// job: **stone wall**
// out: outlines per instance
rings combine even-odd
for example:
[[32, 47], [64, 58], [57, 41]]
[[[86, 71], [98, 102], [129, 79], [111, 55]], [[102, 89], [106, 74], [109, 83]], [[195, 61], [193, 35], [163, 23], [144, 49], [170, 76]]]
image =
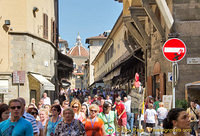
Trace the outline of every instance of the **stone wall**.
[[176, 93], [176, 98], [179, 99], [184, 99], [185, 95], [185, 84], [194, 82], [200, 80], [200, 65], [198, 64], [187, 64], [187, 59], [190, 58], [200, 57], [199, 55], [200, 49], [199, 45], [200, 41], [200, 30], [199, 32], [200, 24], [200, 0], [174, 0], [174, 10], [173, 14], [175, 19], [175, 30], [179, 35], [178, 39], [179, 38], [186, 44], [187, 48], [187, 52], [185, 58], [178, 63], [179, 65], [179, 80]]
[[[54, 48], [52, 47], [50, 43], [25, 35], [11, 35], [11, 44], [10, 51], [11, 55], [10, 59], [11, 65], [10, 64], [11, 73], [14, 71], [25, 71], [25, 83], [20, 85], [19, 88], [19, 95], [20, 97], [24, 97], [27, 103], [29, 103], [30, 96], [30, 92], [28, 76], [28, 72], [32, 72], [35, 73], [40, 74], [47, 77], [51, 80], [54, 75], [55, 70], [54, 68], [55, 52]], [[17, 98], [18, 96], [18, 85], [16, 84], [12, 84], [12, 76], [7, 77], [9, 80], [9, 89], [8, 93], [4, 95], [4, 101], [7, 102], [11, 99], [13, 98]], [[1, 75], [1, 79], [3, 78]], [[34, 55], [33, 53], [34, 50]]]

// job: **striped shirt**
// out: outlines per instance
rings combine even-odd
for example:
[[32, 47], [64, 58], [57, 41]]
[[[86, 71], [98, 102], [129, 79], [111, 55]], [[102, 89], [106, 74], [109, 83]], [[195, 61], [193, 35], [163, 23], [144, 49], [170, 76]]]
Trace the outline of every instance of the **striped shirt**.
[[22, 117], [24, 118], [31, 123], [33, 128], [33, 132], [34, 134], [37, 133], [39, 134], [39, 128], [37, 127], [36, 120], [37, 119], [33, 118], [35, 117], [30, 114], [26, 112], [25, 111]]

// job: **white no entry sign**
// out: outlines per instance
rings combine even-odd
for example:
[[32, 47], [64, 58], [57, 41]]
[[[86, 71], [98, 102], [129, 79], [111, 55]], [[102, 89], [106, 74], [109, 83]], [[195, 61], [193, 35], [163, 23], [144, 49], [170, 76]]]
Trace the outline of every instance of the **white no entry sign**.
[[167, 60], [171, 61], [172, 62], [177, 62], [183, 59], [186, 54], [186, 48], [185, 43], [181, 40], [176, 38], [172, 38], [172, 39], [167, 40], [164, 45], [163, 48], [163, 54]]

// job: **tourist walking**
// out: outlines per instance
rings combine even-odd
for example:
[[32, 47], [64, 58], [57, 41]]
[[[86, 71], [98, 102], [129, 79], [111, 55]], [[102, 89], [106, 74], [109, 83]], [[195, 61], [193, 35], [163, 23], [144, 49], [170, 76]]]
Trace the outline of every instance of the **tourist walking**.
[[9, 101], [9, 108], [11, 115], [10, 113], [10, 118], [0, 123], [0, 136], [33, 136], [33, 131], [32, 124], [30, 122], [23, 118], [21, 112], [22, 114], [24, 110], [23, 107], [22, 102], [18, 99], [13, 99]]
[[[44, 134], [44, 128], [41, 122], [41, 121], [36, 120], [36, 123], [39, 130], [38, 136], [43, 136]], [[38, 114], [38, 110], [34, 107], [30, 108], [28, 108], [27, 111], [27, 113], [32, 114], [30, 115], [34, 116], [35, 119], [37, 119]]]
[[163, 126], [163, 121], [166, 117], [168, 112], [166, 108], [164, 107], [164, 103], [162, 102], [159, 103], [159, 108], [157, 110], [158, 121], [158, 125]]
[[39, 110], [39, 119], [42, 124], [43, 128], [45, 128], [46, 124], [46, 122], [49, 117], [49, 115], [48, 117], [49, 113], [45, 108], [44, 110], [43, 108]]
[[82, 112], [81, 111], [81, 104], [79, 100], [77, 99], [73, 99], [70, 105], [70, 106], [73, 110], [75, 114], [74, 118], [80, 120], [82, 122], [84, 122], [82, 121], [86, 119], [86, 118], [84, 113]]
[[56, 127], [58, 124], [58, 123], [62, 121], [62, 117], [59, 116], [61, 112], [61, 108], [60, 105], [52, 105], [51, 107], [51, 111], [50, 109], [52, 117], [49, 118], [46, 123], [45, 130], [45, 135], [48, 136], [54, 136]]
[[116, 135], [115, 131], [116, 133], [117, 119], [116, 115], [114, 111], [111, 111], [111, 108], [112, 106], [110, 102], [106, 101], [103, 105], [103, 112], [102, 112], [97, 116], [103, 120], [104, 124], [105, 131], [107, 136], [114, 136]]
[[190, 126], [195, 135], [198, 136], [198, 129], [199, 115], [199, 111], [196, 109], [194, 101], [192, 101], [190, 102], [190, 106], [191, 107], [187, 108], [187, 113], [189, 114], [190, 120]]
[[154, 108], [153, 110], [153, 104], [149, 103], [148, 108], [145, 113], [144, 116], [144, 121], [146, 124], [146, 128], [149, 133], [151, 133], [153, 129], [154, 126], [155, 128], [155, 124], [157, 119], [157, 112], [156, 112]]
[[[116, 98], [116, 109], [118, 117], [119, 132], [119, 136], [121, 136], [122, 128], [124, 129], [122, 130], [127, 130], [126, 126], [127, 124], [127, 117], [125, 107], [123, 103], [122, 103], [120, 98]], [[125, 131], [125, 136], [127, 133], [127, 131]]]
[[87, 105], [86, 104], [82, 104], [81, 108], [81, 112], [84, 113], [86, 118], [89, 116], [88, 110], [87, 109]]
[[7, 104], [3, 103], [2, 103], [0, 105], [0, 122], [1, 122], [8, 119], [9, 117], [9, 112], [10, 114], [9, 110], [9, 106]]
[[91, 104], [89, 108], [90, 110], [90, 114], [88, 118], [86, 119], [85, 126], [86, 135], [89, 136], [106, 136], [106, 133], [104, 127], [104, 123], [97, 115], [99, 112], [99, 106], [95, 104]]
[[58, 124], [55, 131], [55, 135], [53, 136], [85, 136], [83, 135], [87, 136], [85, 134], [85, 130], [84, 126], [81, 122], [80, 120], [74, 119], [74, 114], [73, 109], [69, 108], [67, 108], [63, 110], [63, 121], [62, 121], [59, 123]]
[[134, 118], [134, 113], [131, 113], [131, 100], [127, 100], [129, 99], [126, 97], [124, 97], [124, 104], [127, 116], [127, 126], [126, 124], [128, 131], [129, 132], [133, 133]]
[[25, 111], [25, 109], [26, 103], [24, 98], [20, 97], [17, 99], [20, 100], [22, 104], [22, 110], [23, 108], [22, 113], [22, 117], [31, 123], [33, 128], [33, 132], [34, 136], [37, 136], [39, 132], [39, 130], [36, 123], [36, 119], [30, 114]]
[[178, 108], [173, 108], [175, 109], [171, 109], [168, 113], [167, 117], [166, 117], [163, 122], [164, 134], [165, 132], [164, 136], [191, 136], [189, 135], [191, 134], [187, 133], [191, 131], [190, 126], [190, 121], [189, 117], [187, 113], [184, 109]]
[[47, 93], [43, 93], [43, 99], [42, 97], [43, 103], [44, 105], [49, 104], [47, 105], [51, 105], [51, 101], [49, 97], [47, 97]]

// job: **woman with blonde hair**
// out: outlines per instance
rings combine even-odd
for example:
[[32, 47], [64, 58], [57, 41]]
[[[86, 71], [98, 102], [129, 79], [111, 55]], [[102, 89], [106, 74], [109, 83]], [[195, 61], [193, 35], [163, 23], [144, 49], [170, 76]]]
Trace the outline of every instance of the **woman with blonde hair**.
[[157, 109], [158, 119], [158, 125], [163, 126], [163, 121], [166, 117], [168, 113], [167, 109], [164, 107], [164, 103], [162, 102], [159, 103], [159, 108]]
[[45, 108], [44, 110], [43, 108], [39, 110], [39, 120], [42, 124], [43, 128], [45, 127], [47, 119], [48, 119], [48, 113], [49, 113]]
[[79, 100], [77, 99], [73, 99], [70, 105], [71, 109], [72, 108], [74, 112], [74, 119], [77, 119], [81, 121], [82, 122], [84, 122], [82, 121], [86, 119], [86, 118], [84, 113], [80, 111], [81, 109], [81, 104]]
[[33, 104], [35, 108], [37, 108], [36, 103], [36, 102], [35, 98], [32, 98], [30, 104]]
[[99, 106], [95, 104], [91, 104], [89, 108], [90, 112], [90, 114], [88, 118], [86, 119], [85, 126], [86, 135], [89, 136], [106, 136], [105, 128], [104, 127], [104, 123], [97, 115], [99, 112]]
[[144, 122], [146, 122], [146, 127], [148, 132], [152, 132], [153, 127], [155, 127], [155, 125], [157, 118], [157, 112], [156, 112], [154, 108], [153, 110], [153, 104], [149, 103], [148, 108], [145, 113], [144, 118]]

